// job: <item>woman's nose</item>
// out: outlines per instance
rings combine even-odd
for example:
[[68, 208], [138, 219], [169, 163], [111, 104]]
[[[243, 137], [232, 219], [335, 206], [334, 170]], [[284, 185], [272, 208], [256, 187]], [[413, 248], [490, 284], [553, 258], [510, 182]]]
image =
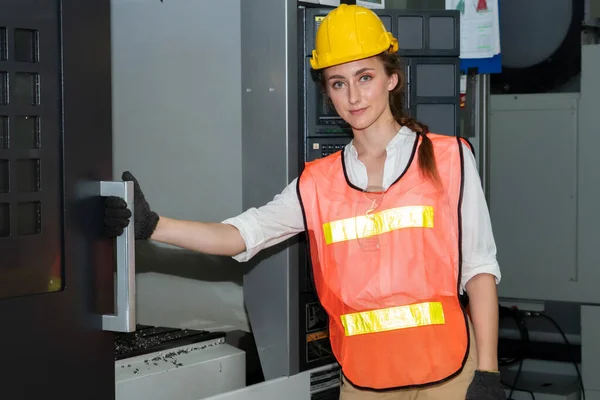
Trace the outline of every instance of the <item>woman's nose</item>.
[[354, 84], [350, 84], [349, 86], [348, 93], [348, 100], [350, 104], [357, 104], [360, 100], [360, 91]]

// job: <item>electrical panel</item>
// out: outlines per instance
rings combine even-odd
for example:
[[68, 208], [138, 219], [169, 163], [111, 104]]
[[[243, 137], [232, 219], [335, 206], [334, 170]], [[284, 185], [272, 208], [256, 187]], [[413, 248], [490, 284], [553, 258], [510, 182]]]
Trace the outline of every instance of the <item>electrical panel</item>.
[[[459, 12], [454, 10], [419, 11], [413, 10], [382, 10], [373, 10], [381, 19], [386, 27], [399, 40], [399, 53], [404, 63], [405, 83], [405, 113], [428, 125], [430, 132], [454, 136], [459, 135], [459, 117], [460, 103], [459, 99], [460, 59]], [[300, 125], [301, 172], [304, 163], [341, 151], [352, 139], [352, 131], [322, 94], [311, 72], [310, 59], [318, 27], [330, 10], [325, 8], [301, 8], [299, 12], [300, 54]], [[315, 290], [305, 240], [300, 255], [299, 281], [300, 333], [300, 371], [335, 362], [329, 343], [327, 314], [321, 308]]]
[[[387, 29], [399, 40], [399, 53], [404, 63], [405, 83], [405, 112], [429, 126], [431, 132], [449, 135], [457, 135], [459, 128], [459, 15], [457, 11], [450, 10], [428, 11], [386, 10], [373, 10], [382, 20]], [[302, 75], [303, 81], [300, 87], [304, 88], [302, 110], [302, 125], [304, 156], [303, 161], [310, 161], [330, 154], [341, 149], [350, 142], [352, 135], [351, 129], [339, 116], [320, 91], [318, 83], [311, 76], [310, 59], [314, 47], [316, 31], [329, 10], [325, 9], [305, 9], [301, 12], [304, 35]]]

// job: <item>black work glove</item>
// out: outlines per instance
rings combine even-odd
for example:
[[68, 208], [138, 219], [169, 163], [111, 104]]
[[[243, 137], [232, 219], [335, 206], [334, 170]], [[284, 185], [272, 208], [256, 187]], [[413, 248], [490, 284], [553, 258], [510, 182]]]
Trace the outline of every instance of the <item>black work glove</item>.
[[[134, 222], [135, 236], [135, 240], [145, 240], [151, 237], [158, 223], [159, 218], [158, 214], [152, 211], [142, 191], [138, 182], [130, 172], [127, 171], [122, 174], [122, 181], [132, 181], [134, 184], [134, 192], [135, 218]], [[131, 211], [127, 208], [127, 204], [121, 197], [110, 196], [105, 199], [105, 212], [104, 217], [105, 235], [113, 238], [122, 235], [125, 227], [129, 224], [131, 216]]]
[[501, 381], [501, 377], [499, 372], [492, 372], [477, 370], [476, 369], [474, 377], [467, 391], [466, 400], [505, 400], [506, 396], [504, 388]]

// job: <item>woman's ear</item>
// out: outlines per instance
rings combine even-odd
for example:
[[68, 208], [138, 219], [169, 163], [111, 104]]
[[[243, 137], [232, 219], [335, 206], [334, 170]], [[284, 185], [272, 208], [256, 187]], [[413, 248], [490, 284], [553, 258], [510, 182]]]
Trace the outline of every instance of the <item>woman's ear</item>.
[[397, 73], [393, 73], [389, 78], [388, 87], [388, 91], [391, 91], [395, 89], [399, 81], [399, 78]]

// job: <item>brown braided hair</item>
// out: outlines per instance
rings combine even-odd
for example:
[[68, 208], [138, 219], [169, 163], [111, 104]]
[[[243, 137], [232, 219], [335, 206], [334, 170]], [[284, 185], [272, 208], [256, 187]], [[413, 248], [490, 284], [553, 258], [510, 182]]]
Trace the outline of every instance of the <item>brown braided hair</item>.
[[[404, 109], [405, 89], [405, 77], [403, 64], [401, 59], [397, 53], [385, 52], [377, 56], [383, 64], [387, 76], [398, 75], [398, 82], [395, 88], [389, 92], [389, 101], [391, 113], [396, 121], [402, 126], [406, 126], [418, 134], [423, 139], [418, 151], [419, 167], [423, 175], [435, 182], [439, 184], [439, 179], [432, 142], [427, 136], [429, 130], [428, 126], [405, 114]], [[326, 97], [326, 84], [324, 74], [320, 71], [316, 71], [316, 77], [320, 83], [322, 92]]]

